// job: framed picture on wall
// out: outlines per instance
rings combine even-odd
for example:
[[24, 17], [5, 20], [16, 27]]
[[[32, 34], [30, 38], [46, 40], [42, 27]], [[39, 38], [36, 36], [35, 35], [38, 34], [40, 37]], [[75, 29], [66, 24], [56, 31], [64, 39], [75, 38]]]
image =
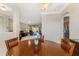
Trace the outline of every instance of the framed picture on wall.
[[65, 16], [64, 19], [64, 28], [63, 26], [64, 30], [64, 37], [70, 38], [69, 37], [69, 16]]

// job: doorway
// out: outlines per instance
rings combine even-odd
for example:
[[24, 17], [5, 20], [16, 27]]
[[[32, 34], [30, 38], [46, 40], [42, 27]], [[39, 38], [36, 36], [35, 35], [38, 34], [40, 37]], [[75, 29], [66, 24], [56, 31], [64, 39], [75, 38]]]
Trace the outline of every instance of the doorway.
[[64, 30], [64, 37], [70, 38], [69, 37], [69, 16], [65, 16], [64, 19], [64, 28], [63, 26]]

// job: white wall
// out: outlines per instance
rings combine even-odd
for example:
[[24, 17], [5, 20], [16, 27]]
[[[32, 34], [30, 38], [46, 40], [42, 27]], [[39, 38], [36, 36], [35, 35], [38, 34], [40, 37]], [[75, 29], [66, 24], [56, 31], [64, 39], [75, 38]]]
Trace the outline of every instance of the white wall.
[[18, 7], [14, 6], [12, 7], [13, 9], [12, 8], [13, 12], [13, 32], [16, 33], [17, 37], [19, 35], [20, 27], [20, 11]]
[[60, 43], [60, 38], [61, 40], [60, 35], [61, 35], [60, 32], [60, 24], [61, 20], [60, 22], [61, 18], [60, 14], [42, 14], [42, 32], [45, 37], [46, 40], [50, 40], [55, 42]]
[[63, 37], [63, 17], [66, 15], [64, 15], [67, 11], [69, 14], [70, 20], [69, 18], [70, 23], [69, 26], [70, 30], [69, 28], [70, 32], [70, 39], [74, 39], [72, 40], [77, 39], [79, 39], [79, 4], [75, 3], [77, 4], [71, 4], [64, 10], [63, 11], [61, 15], [62, 15], [61, 28], [61, 34], [62, 32], [61, 36]]

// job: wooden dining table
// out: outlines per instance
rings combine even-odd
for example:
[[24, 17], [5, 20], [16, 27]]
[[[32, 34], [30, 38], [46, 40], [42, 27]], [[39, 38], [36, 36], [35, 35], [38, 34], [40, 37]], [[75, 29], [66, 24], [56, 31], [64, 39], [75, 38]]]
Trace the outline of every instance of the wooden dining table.
[[13, 56], [69, 56], [69, 54], [62, 49], [60, 44], [57, 43], [52, 41], [46, 40], [43, 41], [45, 42], [39, 42], [41, 43], [37, 45], [39, 46], [35, 46], [33, 42], [33, 40], [25, 40], [23, 41], [18, 41], [18, 45], [10, 49], [9, 52], [11, 51]]

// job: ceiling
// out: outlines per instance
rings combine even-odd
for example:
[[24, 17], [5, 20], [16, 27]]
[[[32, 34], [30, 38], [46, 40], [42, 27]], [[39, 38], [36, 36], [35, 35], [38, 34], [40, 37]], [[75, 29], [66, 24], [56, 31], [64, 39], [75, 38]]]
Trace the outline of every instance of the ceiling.
[[6, 3], [7, 6], [12, 7], [13, 5], [18, 7], [20, 10], [20, 15], [21, 13], [20, 18], [21, 21], [26, 23], [30, 22], [32, 24], [40, 24], [41, 22], [41, 13], [51, 13], [55, 12], [53, 13], [62, 11], [67, 4], [63, 3], [53, 3], [49, 4], [48, 8], [45, 10], [41, 10], [40, 5], [39, 3]]

